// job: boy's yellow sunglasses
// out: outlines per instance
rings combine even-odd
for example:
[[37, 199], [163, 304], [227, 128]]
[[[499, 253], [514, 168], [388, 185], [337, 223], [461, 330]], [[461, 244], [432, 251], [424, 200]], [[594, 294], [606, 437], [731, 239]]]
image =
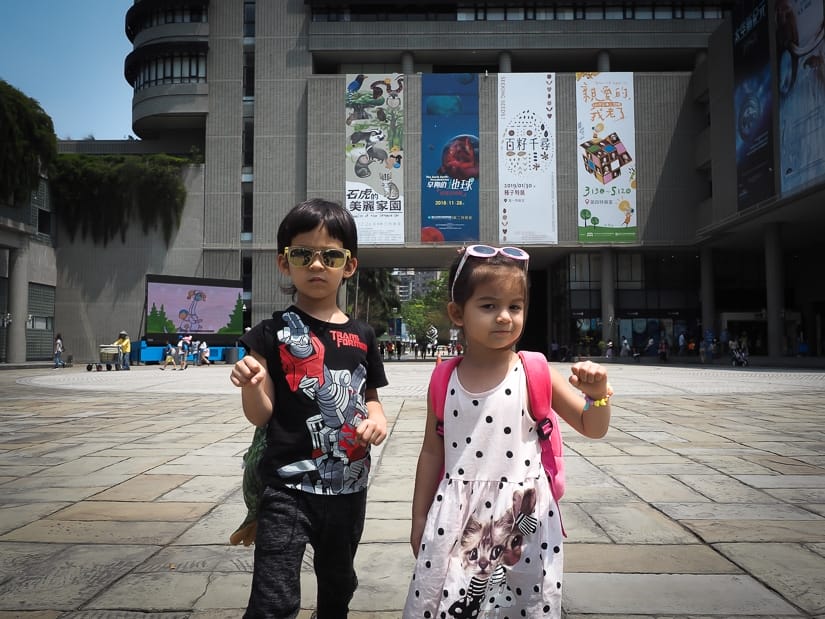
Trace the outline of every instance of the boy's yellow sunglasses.
[[350, 250], [338, 248], [314, 248], [298, 246], [284, 248], [283, 254], [290, 265], [296, 267], [309, 267], [315, 259], [315, 255], [320, 255], [322, 263], [327, 268], [339, 269], [344, 267], [351, 256]]

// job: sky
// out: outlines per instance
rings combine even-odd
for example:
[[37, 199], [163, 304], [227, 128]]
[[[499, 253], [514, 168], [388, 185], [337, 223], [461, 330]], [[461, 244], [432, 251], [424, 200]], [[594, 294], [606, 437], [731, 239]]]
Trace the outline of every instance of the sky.
[[132, 90], [124, 76], [124, 60], [133, 48], [125, 33], [125, 16], [133, 0], [0, 0], [0, 78], [37, 101], [53, 121], [58, 139], [124, 139], [133, 134], [131, 128]]

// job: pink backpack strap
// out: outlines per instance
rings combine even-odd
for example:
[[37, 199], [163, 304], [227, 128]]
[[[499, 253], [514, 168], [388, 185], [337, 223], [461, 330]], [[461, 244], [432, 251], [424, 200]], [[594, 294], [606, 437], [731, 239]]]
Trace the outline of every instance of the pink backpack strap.
[[431, 375], [429, 387], [429, 394], [430, 402], [437, 420], [437, 432], [442, 437], [444, 433], [443, 426], [444, 410], [449, 380], [453, 370], [461, 360], [461, 356], [457, 356], [446, 359], [436, 366]]
[[546, 358], [542, 353], [531, 351], [520, 351], [519, 355], [525, 370], [528, 392], [532, 415], [535, 420], [542, 450], [542, 462], [547, 473], [555, 499], [560, 500], [564, 493], [565, 487], [565, 480], [562, 439], [557, 417], [551, 406], [552, 400], [552, 383]]

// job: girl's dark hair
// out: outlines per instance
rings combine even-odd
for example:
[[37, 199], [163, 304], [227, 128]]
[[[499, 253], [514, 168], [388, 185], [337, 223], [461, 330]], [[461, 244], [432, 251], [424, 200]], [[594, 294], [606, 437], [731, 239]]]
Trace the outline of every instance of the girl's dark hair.
[[277, 250], [280, 255], [290, 244], [296, 235], [314, 230], [321, 225], [326, 229], [330, 236], [340, 241], [345, 249], [348, 249], [353, 257], [357, 256], [358, 245], [356, 224], [351, 214], [338, 203], [315, 198], [299, 203], [289, 211], [280, 224], [277, 235]]
[[450, 266], [448, 281], [448, 296], [452, 290], [453, 298], [449, 299], [463, 306], [472, 295], [478, 286], [489, 279], [497, 276], [496, 269], [487, 267], [509, 266], [517, 268], [523, 275], [525, 298], [525, 308], [529, 302], [529, 276], [522, 261], [518, 261], [500, 254], [487, 258], [481, 258], [473, 256], [468, 256], [457, 281], [453, 284], [458, 266], [464, 255], [461, 251]]

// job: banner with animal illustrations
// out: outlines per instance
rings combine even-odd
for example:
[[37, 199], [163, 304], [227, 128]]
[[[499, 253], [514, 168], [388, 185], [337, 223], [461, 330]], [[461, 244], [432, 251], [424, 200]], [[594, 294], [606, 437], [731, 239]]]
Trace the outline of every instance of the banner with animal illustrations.
[[504, 73], [498, 75], [499, 197], [499, 243], [504, 244], [557, 243], [556, 150], [555, 75], [551, 73]]
[[578, 165], [578, 241], [584, 243], [627, 242], [637, 242], [636, 192], [637, 191], [633, 74], [621, 72], [576, 73]]
[[403, 94], [404, 76], [397, 74], [372, 76], [358, 74], [346, 76], [345, 106], [346, 110], [346, 188], [345, 205], [356, 221], [360, 245], [379, 244], [404, 244], [403, 156], [404, 116]]
[[479, 108], [478, 75], [463, 73], [459, 74], [423, 74], [422, 79], [422, 137], [421, 242], [475, 241], [479, 239]]

